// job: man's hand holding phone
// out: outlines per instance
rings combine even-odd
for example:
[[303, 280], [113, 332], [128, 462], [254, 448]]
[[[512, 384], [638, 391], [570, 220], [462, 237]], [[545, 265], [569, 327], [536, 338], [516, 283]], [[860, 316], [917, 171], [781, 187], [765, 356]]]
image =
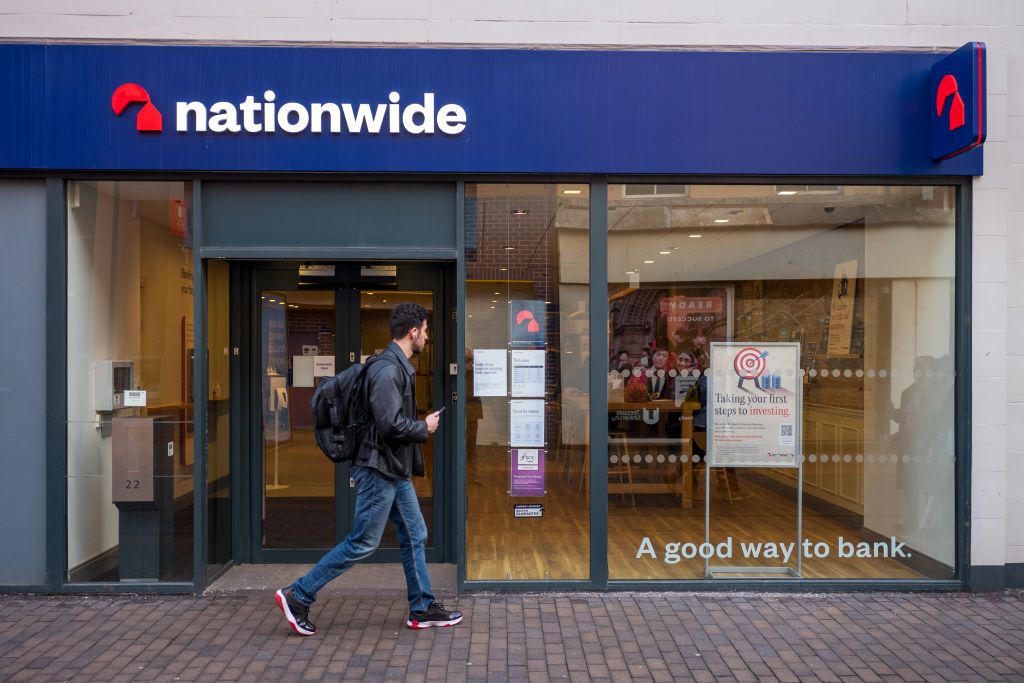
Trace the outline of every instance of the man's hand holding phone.
[[425, 419], [428, 429], [428, 434], [433, 434], [436, 430], [438, 426], [441, 413], [445, 410], [444, 406], [437, 411], [428, 415]]

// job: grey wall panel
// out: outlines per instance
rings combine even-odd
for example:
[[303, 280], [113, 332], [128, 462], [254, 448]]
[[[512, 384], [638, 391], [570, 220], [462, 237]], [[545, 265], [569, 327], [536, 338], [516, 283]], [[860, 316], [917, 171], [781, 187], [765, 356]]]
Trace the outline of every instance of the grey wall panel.
[[0, 349], [0, 459], [0, 497], [5, 514], [0, 515], [0, 585], [40, 585], [45, 583], [46, 502], [45, 487], [46, 444], [45, 433], [45, 293], [45, 182], [34, 181], [0, 181], [0, 279], [0, 322]]
[[205, 182], [203, 186], [203, 227], [205, 247], [302, 248], [314, 247], [345, 248], [455, 248], [455, 183], [329, 182], [253, 182]]

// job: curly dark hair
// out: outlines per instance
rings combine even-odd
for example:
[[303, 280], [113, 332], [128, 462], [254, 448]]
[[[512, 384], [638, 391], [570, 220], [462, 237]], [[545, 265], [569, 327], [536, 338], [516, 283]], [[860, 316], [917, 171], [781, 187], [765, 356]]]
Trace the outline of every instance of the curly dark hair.
[[422, 306], [416, 303], [410, 302], [404, 302], [395, 306], [390, 315], [389, 326], [392, 339], [397, 340], [405, 337], [412, 328], [418, 328], [428, 318], [428, 311]]

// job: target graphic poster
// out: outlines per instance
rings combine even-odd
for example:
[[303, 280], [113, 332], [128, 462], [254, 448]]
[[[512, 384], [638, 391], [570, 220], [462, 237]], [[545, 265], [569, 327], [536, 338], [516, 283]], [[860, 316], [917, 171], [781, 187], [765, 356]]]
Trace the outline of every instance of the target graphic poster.
[[802, 382], [800, 376], [800, 342], [771, 343], [749, 342], [713, 342], [711, 348], [710, 381], [707, 394], [708, 404], [708, 455], [710, 465], [718, 467], [797, 467], [802, 441]]

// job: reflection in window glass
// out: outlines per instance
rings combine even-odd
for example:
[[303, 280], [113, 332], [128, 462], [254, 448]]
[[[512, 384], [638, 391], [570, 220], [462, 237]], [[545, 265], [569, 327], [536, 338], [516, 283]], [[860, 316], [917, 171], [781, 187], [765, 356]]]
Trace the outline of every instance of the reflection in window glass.
[[192, 580], [193, 532], [193, 257], [187, 206], [189, 186], [182, 182], [73, 182], [68, 189], [68, 245], [67, 548], [69, 581], [188, 581]]
[[467, 579], [472, 580], [540, 580], [589, 578], [589, 346], [588, 265], [589, 188], [585, 185], [466, 185], [466, 279], [467, 466]]
[[950, 187], [786, 186], [689, 186], [673, 193], [668, 185], [643, 198], [621, 185], [609, 187], [609, 408], [609, 576], [614, 579], [681, 579], [707, 576], [699, 546], [708, 538], [714, 549], [709, 565], [746, 568], [745, 578], [780, 576], [756, 573], [757, 568], [796, 567], [797, 470], [706, 468], [709, 346], [714, 342], [799, 342], [803, 404], [803, 538], [811, 541], [801, 563], [804, 578], [951, 578], [954, 569], [953, 320], [955, 285], [955, 193]]

